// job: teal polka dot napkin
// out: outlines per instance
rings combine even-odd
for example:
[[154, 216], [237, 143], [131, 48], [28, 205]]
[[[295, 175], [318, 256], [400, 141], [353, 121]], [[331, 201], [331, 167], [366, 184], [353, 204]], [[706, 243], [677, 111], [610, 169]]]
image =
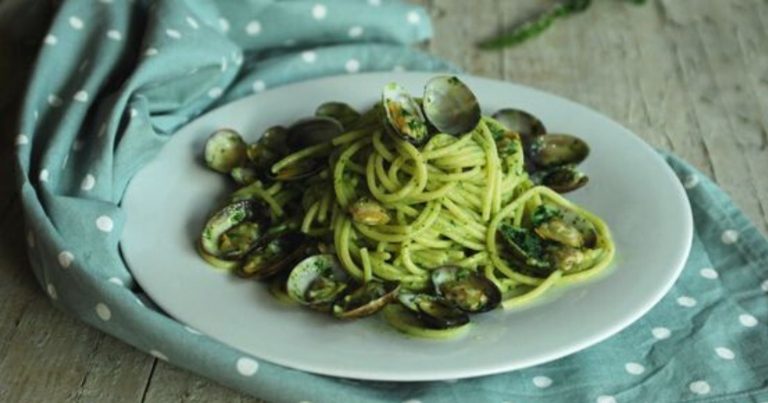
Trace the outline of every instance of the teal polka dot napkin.
[[[129, 180], [181, 126], [218, 105], [287, 83], [328, 75], [380, 70], [446, 70], [452, 67], [406, 46], [430, 37], [430, 24], [423, 9], [395, 0], [234, 1], [160, 0], [72, 0], [61, 3], [43, 37], [23, 102], [16, 141], [19, 181], [26, 219], [29, 257], [36, 276], [54, 305], [156, 357], [273, 402], [585, 402], [768, 401], [768, 326], [768, 243], [712, 182], [673, 156], [666, 157], [688, 190], [697, 229], [693, 248], [684, 273], [670, 293], [650, 313], [623, 332], [598, 345], [552, 363], [510, 373], [458, 381], [407, 383], [353, 381], [309, 374], [259, 360], [217, 342], [159, 312], [135, 284], [117, 249], [125, 218], [119, 202]], [[30, 25], [16, 29], [40, 29]]]

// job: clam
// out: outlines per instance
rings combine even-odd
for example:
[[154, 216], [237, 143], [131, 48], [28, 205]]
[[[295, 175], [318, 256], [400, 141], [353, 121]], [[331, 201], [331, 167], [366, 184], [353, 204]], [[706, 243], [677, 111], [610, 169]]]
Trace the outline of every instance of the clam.
[[566, 223], [560, 219], [552, 219], [534, 228], [534, 231], [540, 238], [553, 241], [570, 247], [578, 248], [583, 247], [585, 241], [580, 231], [575, 227]]
[[585, 174], [577, 169], [572, 165], [565, 165], [567, 166], [556, 167], [543, 172], [537, 175], [536, 176], [539, 183], [552, 189], [560, 193], [566, 193], [582, 187], [588, 183], [589, 179]]
[[539, 237], [531, 230], [521, 227], [517, 227], [507, 223], [503, 223], [499, 227], [498, 231], [504, 241], [506, 241], [507, 246], [513, 260], [529, 269], [539, 272], [548, 272], [554, 270], [551, 263], [548, 258], [547, 245], [545, 241]]
[[580, 249], [566, 246], [550, 247], [550, 260], [554, 266], [563, 271], [569, 271], [582, 265], [587, 258], [585, 253]]
[[431, 124], [440, 132], [457, 136], [466, 133], [474, 129], [479, 123], [481, 116], [479, 104], [475, 96], [469, 88], [455, 76], [438, 76], [429, 80], [425, 87], [423, 101], [424, 114]]
[[266, 130], [258, 140], [258, 144], [266, 148], [279, 155], [285, 155], [290, 152], [287, 141], [288, 137], [288, 129], [282, 126], [272, 126]]
[[467, 313], [455, 307], [443, 298], [424, 294], [400, 293], [397, 300], [406, 308], [415, 315], [424, 326], [433, 329], [446, 329], [461, 326], [469, 323], [469, 317]]
[[227, 259], [237, 259], [241, 257], [255, 246], [263, 236], [264, 232], [264, 227], [260, 222], [246, 221], [232, 228], [221, 235], [219, 239], [219, 245], [220, 257]]
[[538, 274], [545, 274], [557, 269], [567, 271], [582, 266], [586, 262], [595, 259], [594, 248], [597, 242], [597, 232], [593, 224], [573, 211], [550, 203], [545, 203], [536, 207], [532, 213], [530, 219], [532, 229], [518, 227], [505, 223], [499, 226], [499, 233], [506, 242], [511, 259], [528, 270]]
[[386, 306], [382, 311], [384, 319], [393, 327], [407, 335], [421, 338], [434, 339], [451, 339], [459, 337], [466, 334], [472, 324], [468, 322], [462, 325], [452, 327], [445, 329], [435, 329], [426, 326], [416, 313], [400, 304], [393, 303]]
[[410, 142], [415, 145], [422, 145], [428, 140], [429, 134], [426, 121], [419, 105], [405, 88], [395, 83], [390, 83], [385, 86], [382, 95], [382, 102], [385, 112], [385, 126], [396, 135]]
[[586, 142], [579, 138], [568, 134], [547, 134], [547, 135], [535, 138], [530, 147], [530, 157], [537, 167], [542, 168], [548, 168], [567, 165], [573, 165], [578, 164], [588, 157], [589, 151], [589, 147]]
[[579, 248], [593, 248], [597, 241], [597, 232], [593, 224], [571, 210], [561, 208], [553, 204], [545, 203], [537, 207], [532, 214], [532, 223], [534, 226], [534, 230], [541, 238], [559, 243], [567, 246]]
[[305, 254], [305, 249], [306, 239], [301, 233], [295, 232], [285, 232], [274, 237], [265, 242], [263, 242], [245, 256], [241, 265], [236, 269], [235, 274], [244, 278], [253, 278], [257, 280], [265, 279], [273, 276], [292, 266], [302, 258]]
[[371, 315], [382, 309], [389, 303], [395, 299], [399, 288], [399, 284], [392, 282], [384, 282], [372, 280], [368, 282], [340, 298], [332, 305], [332, 312], [336, 317], [344, 319], [350, 319], [359, 318]]
[[432, 271], [431, 279], [437, 294], [442, 297], [452, 305], [468, 313], [477, 313], [489, 311], [498, 306], [501, 300], [501, 293], [497, 286], [487, 278], [471, 270], [452, 266], [445, 266]]
[[345, 130], [349, 130], [361, 117], [360, 113], [349, 105], [341, 102], [327, 102], [322, 104], [316, 109], [315, 116], [320, 117], [332, 118], [341, 124]]
[[323, 167], [322, 161], [319, 159], [302, 159], [304, 160], [299, 160], [281, 169], [276, 173], [269, 172], [266, 174], [268, 179], [279, 181], [294, 181], [304, 179], [319, 173]]
[[251, 165], [261, 170], [265, 170], [278, 161], [281, 155], [277, 153], [273, 150], [265, 146], [259, 142], [248, 145], [246, 151], [247, 157]]
[[268, 225], [268, 215], [262, 213], [268, 210], [264, 205], [253, 200], [240, 200], [227, 205], [212, 215], [208, 220], [202, 232], [200, 240], [200, 246], [204, 252], [215, 257], [223, 258], [223, 252], [220, 247], [222, 235], [226, 233], [242, 223], [250, 221], [257, 223], [264, 228]]
[[299, 120], [287, 129], [286, 140], [288, 147], [293, 151], [312, 146], [328, 142], [344, 132], [342, 125], [337, 120], [326, 117], [312, 117]]
[[242, 164], [246, 158], [246, 145], [239, 133], [231, 129], [221, 129], [216, 131], [210, 136], [206, 142], [204, 152], [204, 158], [207, 166], [216, 171], [223, 173], [229, 173], [233, 168]]
[[319, 254], [307, 257], [298, 263], [291, 272], [287, 281], [287, 291], [290, 298], [301, 304], [317, 310], [327, 311], [340, 295], [347, 289], [347, 277], [336, 257], [330, 254]]
[[363, 197], [350, 205], [349, 210], [350, 214], [355, 222], [373, 226], [387, 224], [390, 220], [390, 216], [386, 209], [379, 203], [367, 197]]
[[518, 109], [510, 108], [504, 108], [494, 113], [492, 117], [502, 124], [505, 128], [518, 134], [522, 142], [527, 145], [532, 143], [535, 138], [546, 135], [546, 129], [541, 121], [530, 113]]

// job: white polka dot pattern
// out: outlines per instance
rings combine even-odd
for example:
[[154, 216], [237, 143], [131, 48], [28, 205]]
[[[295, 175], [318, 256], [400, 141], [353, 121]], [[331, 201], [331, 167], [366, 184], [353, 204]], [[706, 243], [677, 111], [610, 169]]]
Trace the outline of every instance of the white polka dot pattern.
[[80, 102], [87, 102], [89, 98], [89, 94], [84, 90], [79, 90], [81, 91], [76, 92], [74, 96], [73, 97], [74, 100]]
[[698, 176], [694, 174], [690, 174], [684, 178], [682, 182], [684, 187], [687, 189], [692, 189], [697, 186], [699, 182], [699, 178]]
[[710, 385], [705, 381], [699, 380], [700, 381], [695, 381], [691, 383], [690, 382], [689, 388], [692, 393], [699, 395], [705, 395], [710, 393], [711, 389]]
[[57, 95], [53, 94], [52, 94], [48, 96], [47, 100], [48, 104], [52, 107], [58, 107], [62, 105], [63, 103], [61, 99]]
[[265, 90], [266, 89], [266, 85], [264, 81], [260, 80], [253, 81], [252, 88], [254, 92], [261, 92]]
[[220, 30], [225, 33], [229, 31], [230, 27], [230, 24], [228, 20], [224, 18], [220, 18], [218, 21]]
[[657, 327], [652, 329], [652, 333], [654, 337], [655, 338], [661, 340], [669, 338], [671, 334], [671, 332], [668, 328], [664, 327]]
[[735, 243], [738, 241], [739, 235], [737, 231], [731, 229], [723, 232], [721, 236], [721, 240], [723, 244], [730, 245]]
[[345, 70], [349, 73], [356, 73], [359, 71], [360, 67], [360, 63], [358, 60], [354, 59], [349, 59], [345, 64]]
[[80, 188], [84, 191], [89, 191], [93, 189], [96, 183], [95, 177], [91, 174], [87, 174], [83, 179], [81, 183]]
[[757, 319], [752, 315], [748, 314], [741, 314], [739, 317], [739, 321], [743, 326], [748, 327], [753, 327], [757, 325], [758, 323]]
[[212, 87], [208, 92], [208, 96], [213, 99], [218, 98], [222, 95], [223, 91], [222, 88], [218, 87]]
[[173, 39], [179, 39], [183, 36], [182, 35], [178, 30], [170, 29], [166, 29], [166, 31], [165, 31], [167, 36]]
[[302, 60], [308, 63], [313, 63], [315, 62], [317, 58], [317, 54], [313, 51], [305, 51], [301, 53]]
[[256, 20], [254, 20], [249, 22], [246, 26], [245, 30], [247, 34], [251, 36], [255, 36], [261, 33], [262, 27], [260, 22]]
[[732, 360], [735, 358], [735, 354], [731, 349], [724, 347], [718, 347], [714, 349], [716, 353], [720, 358], [727, 360]]
[[699, 273], [703, 278], [710, 279], [717, 279], [719, 276], [717, 271], [712, 268], [702, 268]]
[[406, 18], [409, 24], [415, 25], [420, 23], [421, 18], [419, 14], [419, 13], [415, 11], [412, 11], [407, 14]]
[[57, 257], [58, 262], [61, 268], [65, 269], [69, 268], [74, 260], [74, 256], [71, 252], [67, 251], [61, 251]]
[[687, 296], [682, 296], [678, 298], [677, 299], [677, 303], [681, 306], [691, 308], [689, 307], [694, 307], [697, 303], [697, 302], [694, 298]]
[[645, 367], [642, 365], [638, 363], [632, 362], [628, 362], [630, 363], [625, 364], [625, 369], [627, 373], [634, 375], [639, 375], [645, 372]]
[[84, 24], [82, 20], [78, 17], [74, 16], [71, 16], [68, 21], [70, 26], [75, 29], [77, 30], [81, 30], [84, 26]]
[[237, 360], [236, 365], [237, 370], [241, 375], [246, 376], [251, 376], [255, 374], [258, 370], [259, 365], [258, 362], [251, 358], [247, 357], [242, 357]]
[[101, 215], [103, 216], [99, 216], [96, 220], [96, 226], [100, 231], [105, 232], [107, 233], [112, 231], [114, 226], [113, 220], [109, 217], [105, 215]]
[[317, 4], [313, 6], [312, 11], [312, 15], [314, 19], [319, 20], [325, 19], [327, 15], [327, 8], [325, 5], [321, 4]]
[[350, 38], [358, 38], [362, 36], [364, 31], [363, 27], [361, 26], [354, 26], [349, 29], [348, 34]]
[[117, 41], [121, 41], [122, 39], [122, 35], [119, 31], [115, 30], [109, 30], [107, 33], [107, 37], [112, 40]]
[[552, 385], [553, 382], [551, 378], [544, 376], [535, 376], [532, 380], [533, 383], [536, 387], [541, 388], [546, 388]]
[[58, 295], [56, 290], [53, 284], [49, 283], [48, 282], [46, 289], [47, 292], [51, 299], [55, 300], [58, 299]]
[[115, 277], [112, 277], [107, 280], [111, 283], [119, 286], [123, 286], [125, 285], [123, 281], [119, 278]]
[[103, 303], [98, 303], [95, 308], [96, 313], [98, 317], [104, 321], [108, 321], [111, 319], [112, 315], [111, 311], [108, 306]]

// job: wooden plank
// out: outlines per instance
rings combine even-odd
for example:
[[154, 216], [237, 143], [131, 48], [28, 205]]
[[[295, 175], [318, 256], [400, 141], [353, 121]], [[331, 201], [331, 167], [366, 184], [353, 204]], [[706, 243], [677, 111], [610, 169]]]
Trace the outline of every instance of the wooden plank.
[[26, 257], [23, 253], [23, 247], [17, 240], [18, 234], [14, 220], [18, 221], [18, 205], [8, 209], [4, 218], [0, 218], [0, 296], [0, 318], [4, 319], [0, 321], [0, 360], [4, 357], [10, 347], [9, 341], [15, 332], [30, 303], [37, 299], [42, 299], [43, 295], [33, 277], [28, 265]]
[[463, 0], [432, 0], [430, 11], [434, 26], [434, 38], [431, 43], [430, 50], [438, 56], [450, 61], [469, 72], [479, 75], [491, 77], [500, 77], [502, 61], [501, 53], [480, 51], [475, 46], [482, 38], [486, 38], [498, 33], [502, 19], [498, 11], [502, 0], [469, 1]]
[[[765, 173], [764, 128], [754, 122], [764, 118], [756, 106], [759, 101], [753, 92], [744, 89], [752, 87], [745, 70], [750, 68], [741, 51], [738, 36], [744, 34], [741, 25], [759, 24], [761, 20], [742, 18], [733, 21], [733, 9], [741, 0], [708, 1], [696, 2], [697, 7], [690, 7], [692, 0], [688, 0], [688, 8], [682, 1], [665, 1], [661, 3], [668, 18], [677, 23], [665, 25], [665, 34], [674, 45], [674, 58], [680, 77], [688, 93], [688, 101], [692, 108], [695, 124], [712, 164], [714, 178], [764, 233], [768, 233], [768, 217], [766, 213], [765, 199], [761, 201], [758, 192], [758, 183], [765, 190]], [[758, 2], [754, 0], [752, 9], [759, 9]], [[757, 32], [763, 28], [751, 29]]]
[[172, 366], [162, 361], [158, 361], [156, 368], [148, 388], [143, 402], [150, 403], [183, 402], [188, 403], [199, 402], [212, 403], [219, 402], [259, 403], [263, 403], [263, 400], [250, 397], [189, 372]]

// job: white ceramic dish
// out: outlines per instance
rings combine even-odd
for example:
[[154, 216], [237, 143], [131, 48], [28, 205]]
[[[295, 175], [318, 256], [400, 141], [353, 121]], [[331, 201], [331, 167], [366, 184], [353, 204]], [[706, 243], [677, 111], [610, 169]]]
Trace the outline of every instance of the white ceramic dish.
[[687, 198], [676, 176], [649, 146], [621, 125], [587, 108], [564, 99], [523, 86], [468, 76], [462, 77], [478, 97], [486, 114], [502, 107], [518, 107], [539, 116], [550, 131], [570, 132], [587, 140], [593, 151], [583, 167], [591, 179], [588, 186], [567, 196], [605, 219], [615, 236], [618, 254], [609, 273], [588, 283], [554, 291], [543, 303], [518, 311], [497, 311], [473, 317], [475, 325], [468, 337], [454, 341], [432, 341], [407, 338], [376, 317], [346, 324], [319, 314], [277, 303], [262, 284], [245, 281], [212, 269], [195, 254], [194, 243], [209, 211], [229, 192], [225, 178], [206, 169], [200, 161], [204, 141], [212, 131], [225, 126], [235, 128], [251, 141], [270, 125], [287, 124], [302, 116], [311, 115], [318, 104], [330, 100], [343, 101], [363, 109], [377, 100], [384, 84], [396, 80], [418, 95], [432, 73], [375, 73], [334, 77], [290, 85], [233, 102], [199, 118], [176, 133], [156, 159], [141, 170], [131, 182], [122, 204], [128, 217], [121, 243], [123, 254], [138, 283], [155, 302], [175, 318], [216, 339], [259, 358], [304, 371], [347, 378], [406, 381], [453, 379], [503, 372], [543, 363], [584, 349], [620, 331], [643, 315], [669, 290], [685, 263], [692, 238], [692, 218]]

